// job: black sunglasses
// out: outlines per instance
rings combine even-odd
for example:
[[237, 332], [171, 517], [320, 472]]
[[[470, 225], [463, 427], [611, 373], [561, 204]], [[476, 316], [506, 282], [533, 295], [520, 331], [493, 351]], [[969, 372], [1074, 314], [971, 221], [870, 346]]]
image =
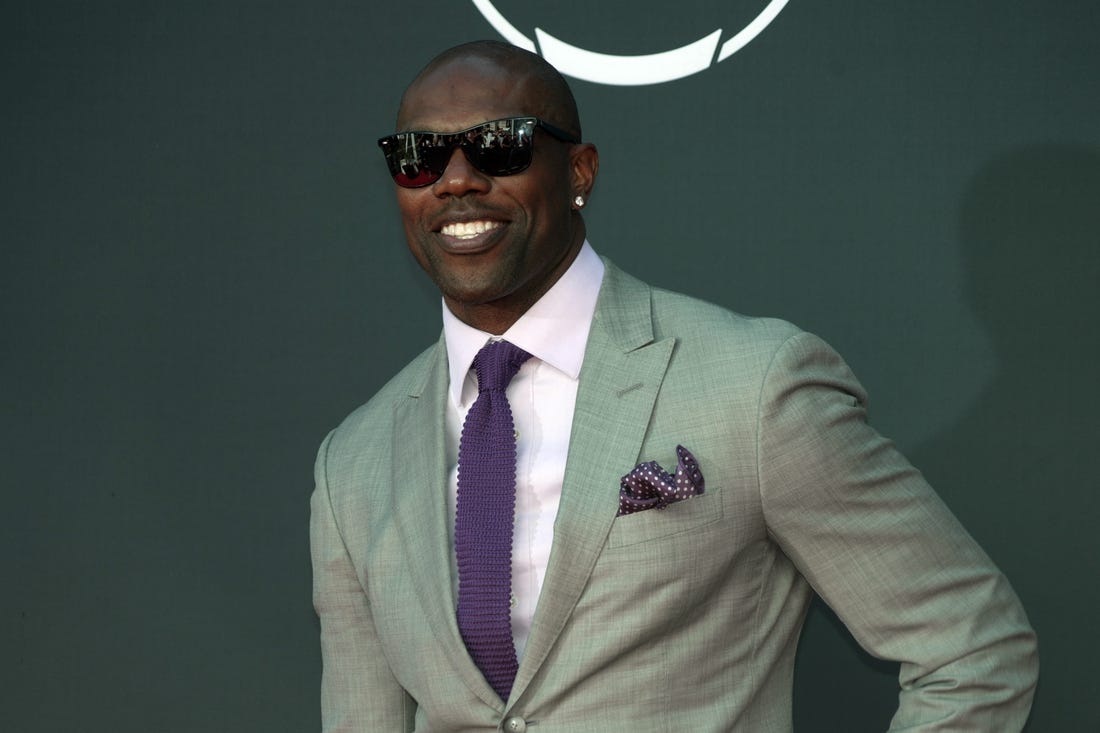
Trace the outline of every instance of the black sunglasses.
[[461, 131], [450, 133], [423, 131], [400, 132], [378, 140], [395, 183], [401, 187], [414, 188], [429, 185], [442, 176], [456, 147], [461, 148], [469, 163], [482, 173], [492, 176], [506, 176], [519, 173], [528, 168], [532, 161], [534, 130], [539, 127], [561, 142], [580, 143], [573, 135], [535, 117], [516, 117], [489, 121]]

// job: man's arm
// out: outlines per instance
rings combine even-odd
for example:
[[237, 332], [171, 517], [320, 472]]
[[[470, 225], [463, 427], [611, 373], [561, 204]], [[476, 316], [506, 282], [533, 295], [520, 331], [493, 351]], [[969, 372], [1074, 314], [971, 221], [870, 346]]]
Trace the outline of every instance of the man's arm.
[[901, 662], [899, 704], [890, 731], [1016, 731], [1025, 724], [1037, 679], [1036, 639], [1020, 603], [1008, 582], [922, 478], [891, 444], [866, 424], [863, 390], [838, 355], [816, 337], [802, 333], [789, 339], [776, 353], [761, 395], [758, 439], [761, 495], [770, 533], [865, 649], [876, 656]]
[[[321, 626], [320, 636], [323, 665], [321, 693], [322, 726], [324, 733], [409, 732], [413, 727], [415, 704], [394, 678], [384, 657], [371, 615], [370, 603], [346, 548], [330, 496], [326, 466], [331, 433], [320, 447], [315, 467], [315, 488], [311, 501], [311, 549], [313, 568], [313, 601]], [[355, 520], [344, 516], [343, 521]]]

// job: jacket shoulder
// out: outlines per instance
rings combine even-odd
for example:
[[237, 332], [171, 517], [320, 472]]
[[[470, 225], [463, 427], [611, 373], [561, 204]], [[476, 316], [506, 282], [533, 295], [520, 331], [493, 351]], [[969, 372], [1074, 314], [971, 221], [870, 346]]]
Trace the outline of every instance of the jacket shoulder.
[[[441, 339], [424, 350], [384, 384], [368, 401], [354, 410], [332, 431], [330, 453], [349, 443], [364, 445], [364, 433], [376, 435], [379, 428], [392, 422], [393, 409], [398, 402], [411, 395], [418, 395], [423, 389], [432, 372], [432, 368], [440, 357], [440, 351], [443, 347]], [[444, 349], [442, 358], [446, 359]]]
[[[724, 348], [736, 343], [738, 350], [750, 345], [765, 349], [775, 349], [794, 336], [803, 333], [797, 326], [781, 319], [748, 316], [698, 298], [651, 285], [623, 271], [605, 257], [605, 277], [596, 319], [605, 318], [613, 324], [609, 330], [613, 333], [628, 333], [627, 342], [641, 333], [655, 340], [674, 338], [681, 343], [691, 344], [696, 342], [704, 348], [708, 345]], [[639, 323], [644, 323], [642, 330], [638, 330]]]
[[652, 291], [652, 313], [655, 338], [674, 336], [683, 344], [695, 348], [735, 348], [741, 352], [748, 350], [773, 353], [793, 337], [805, 333], [798, 326], [779, 318], [749, 316], [691, 296], [654, 287]]

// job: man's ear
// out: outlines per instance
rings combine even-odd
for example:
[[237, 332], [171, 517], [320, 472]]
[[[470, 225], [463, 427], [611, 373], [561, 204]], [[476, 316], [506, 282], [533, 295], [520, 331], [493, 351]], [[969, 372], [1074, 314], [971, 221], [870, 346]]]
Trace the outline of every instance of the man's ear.
[[572, 196], [581, 196], [583, 201], [587, 202], [594, 186], [599, 166], [599, 156], [596, 146], [591, 143], [579, 143], [573, 145], [570, 152], [570, 160], [572, 180]]

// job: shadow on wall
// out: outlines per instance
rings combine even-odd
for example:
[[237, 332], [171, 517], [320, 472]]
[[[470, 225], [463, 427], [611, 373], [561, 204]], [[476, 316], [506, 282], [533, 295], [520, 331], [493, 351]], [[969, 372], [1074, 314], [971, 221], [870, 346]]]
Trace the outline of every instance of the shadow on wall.
[[1040, 686], [1028, 731], [1100, 730], [1100, 711], [1090, 702], [1095, 696], [1088, 665], [1100, 650], [1091, 616], [1100, 601], [1100, 545], [1095, 527], [1100, 518], [1099, 481], [1095, 468], [1100, 406], [1100, 186], [1100, 148], [1072, 145], [1031, 145], [1014, 150], [981, 168], [961, 200], [959, 234], [967, 297], [992, 342], [997, 370], [966, 416], [910, 456], [1011, 580], [1039, 635], [1042, 666]]
[[[1100, 730], [1100, 706], [1091, 703], [1095, 696], [1089, 667], [1100, 650], [1091, 616], [1100, 602], [1100, 541], [1095, 527], [1100, 523], [1100, 480], [1095, 467], [1100, 415], [1100, 148], [1070, 145], [1032, 145], [1017, 149], [981, 167], [964, 193], [959, 210], [959, 238], [967, 299], [989, 334], [995, 352], [996, 372], [967, 415], [908, 455], [1009, 578], [1020, 596], [1039, 635], [1042, 662], [1041, 681], [1027, 731]], [[896, 705], [896, 664], [878, 661], [860, 650], [833, 614], [818, 599], [812, 607], [799, 656], [795, 694], [795, 730], [812, 731], [883, 729]]]

